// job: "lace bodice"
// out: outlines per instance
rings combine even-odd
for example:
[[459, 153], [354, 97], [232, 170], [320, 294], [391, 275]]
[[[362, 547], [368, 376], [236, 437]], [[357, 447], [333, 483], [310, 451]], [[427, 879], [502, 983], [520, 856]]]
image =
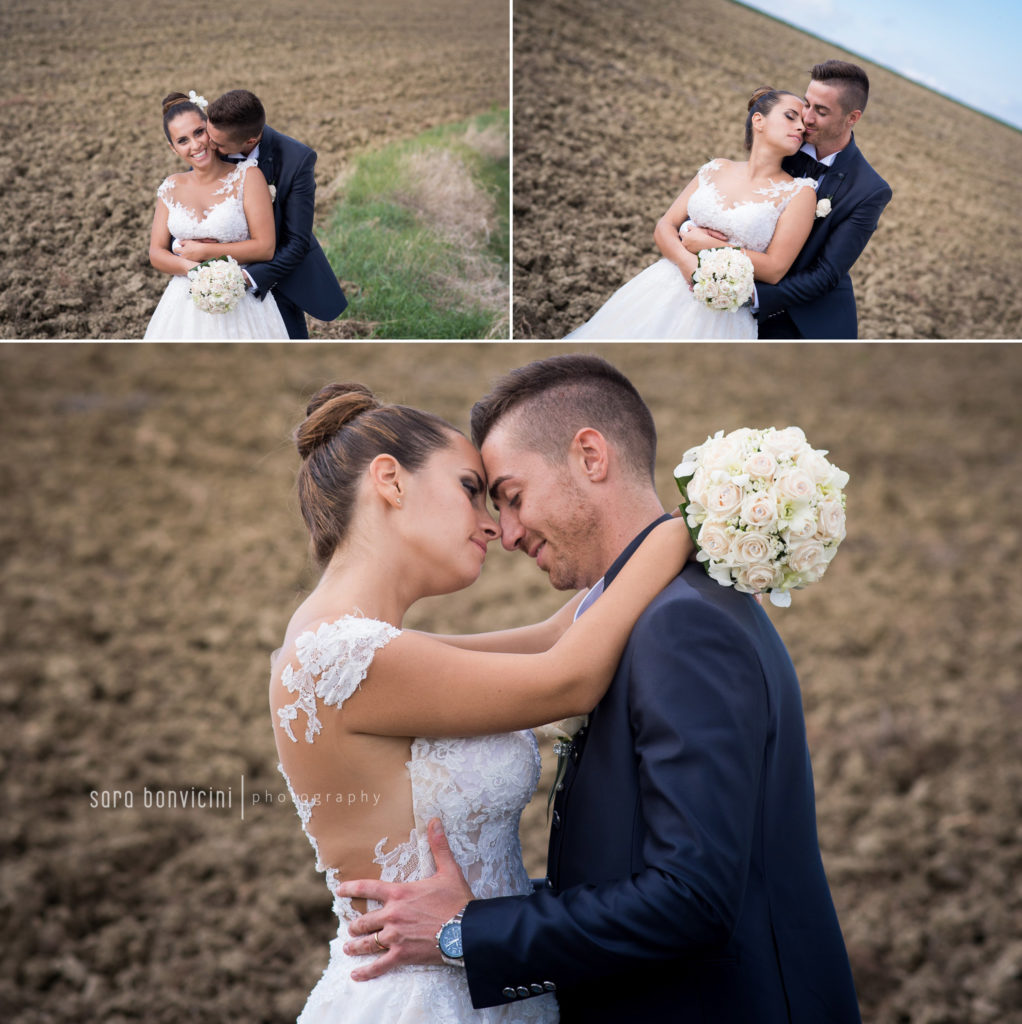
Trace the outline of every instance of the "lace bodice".
[[[520, 813], [533, 794], [540, 776], [540, 760], [534, 735], [527, 731], [469, 738], [417, 738], [412, 741], [407, 764], [415, 823], [407, 837], [381, 836], [373, 853], [384, 881], [407, 881], [429, 876], [436, 870], [425, 833], [428, 821], [435, 816], [441, 818], [451, 849], [476, 897], [483, 898], [528, 893], [532, 887], [522, 863], [518, 829]], [[313, 744], [322, 729], [321, 716], [342, 705], [364, 681], [376, 652], [401, 633], [389, 624], [360, 616], [348, 615], [301, 635], [296, 644], [297, 666], [287, 665], [280, 682], [295, 699], [276, 710], [280, 725], [291, 742]], [[332, 892], [338, 880], [336, 872], [322, 864], [315, 835], [316, 804], [297, 793], [281, 763], [280, 767], [305, 831], [317, 854], [317, 869], [325, 871]], [[353, 917], [350, 901], [335, 896], [334, 909], [341, 920]], [[297, 736], [292, 728], [301, 713], [305, 730]]]
[[758, 201], [752, 200], [726, 205], [714, 182], [714, 173], [723, 163], [719, 160], [713, 160], [702, 166], [698, 173], [699, 185], [688, 203], [688, 215], [692, 221], [702, 227], [714, 229], [726, 233], [731, 243], [763, 253], [768, 247], [780, 215], [793, 197], [806, 187], [815, 187], [815, 180], [807, 178], [798, 178], [756, 191], [765, 198]]
[[177, 183], [176, 176], [167, 177], [158, 188], [157, 193], [168, 209], [168, 228], [173, 238], [186, 239], [211, 238], [223, 243], [245, 241], [251, 238], [243, 206], [243, 196], [245, 176], [248, 169], [257, 166], [257, 161], [249, 159], [235, 165], [213, 195], [225, 197], [206, 210], [197, 212], [180, 204], [175, 197]]

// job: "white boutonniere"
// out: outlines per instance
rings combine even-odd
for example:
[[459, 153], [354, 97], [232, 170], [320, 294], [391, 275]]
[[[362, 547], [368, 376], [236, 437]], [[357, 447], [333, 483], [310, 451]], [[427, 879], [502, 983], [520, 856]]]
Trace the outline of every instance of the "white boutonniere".
[[275, 184], [269, 184], [269, 191], [271, 199], [271, 204], [275, 202], [277, 191]]
[[548, 797], [548, 814], [556, 792], [562, 781], [567, 767], [567, 760], [573, 751], [576, 737], [588, 724], [589, 715], [581, 715], [572, 717], [547, 725], [539, 727], [534, 731], [542, 737], [555, 740], [553, 750], [558, 759], [554, 782]]
[[816, 206], [815, 217], [818, 218], [824, 218], [830, 214], [832, 208], [831, 201], [831, 197], [827, 196], [819, 200]]

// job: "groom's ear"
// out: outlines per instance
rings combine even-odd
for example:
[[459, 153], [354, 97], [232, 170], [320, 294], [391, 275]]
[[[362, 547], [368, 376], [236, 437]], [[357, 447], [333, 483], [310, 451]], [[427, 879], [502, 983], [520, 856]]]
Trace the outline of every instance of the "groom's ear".
[[581, 469], [584, 475], [592, 482], [599, 482], [606, 479], [609, 469], [609, 450], [607, 440], [601, 432], [593, 428], [581, 428], [572, 439], [570, 456]]

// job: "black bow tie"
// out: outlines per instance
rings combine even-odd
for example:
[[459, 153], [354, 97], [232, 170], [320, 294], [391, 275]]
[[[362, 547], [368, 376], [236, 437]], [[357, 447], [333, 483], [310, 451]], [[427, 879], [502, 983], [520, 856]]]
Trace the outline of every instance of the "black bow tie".
[[230, 163], [235, 164], [242, 162], [247, 159], [247, 157], [241, 156], [228, 156], [224, 155], [220, 158], [223, 160]]
[[819, 161], [806, 152], [801, 150], [792, 156], [792, 161], [798, 174], [802, 176], [818, 179], [828, 172], [831, 168], [827, 165]]

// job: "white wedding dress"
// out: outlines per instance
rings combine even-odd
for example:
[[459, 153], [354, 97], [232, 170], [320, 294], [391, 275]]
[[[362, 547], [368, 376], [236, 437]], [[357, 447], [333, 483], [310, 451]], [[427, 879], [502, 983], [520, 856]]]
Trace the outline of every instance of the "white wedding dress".
[[[540, 774], [540, 759], [533, 733], [524, 732], [458, 739], [418, 738], [412, 741], [407, 764], [415, 824], [405, 842], [381, 836], [373, 853], [383, 881], [411, 881], [432, 875], [436, 870], [425, 831], [430, 818], [440, 817], [453, 854], [476, 898], [528, 894], [532, 887], [522, 862], [518, 828], [521, 811], [534, 793]], [[463, 968], [448, 966], [401, 966], [371, 981], [353, 982], [349, 973], [368, 959], [344, 954], [348, 923], [356, 916], [350, 900], [334, 895], [339, 873], [322, 862], [316, 835], [316, 802], [296, 790], [282, 763], [279, 767], [315, 853], [317, 870], [325, 871], [339, 925], [337, 936], [330, 943], [330, 961], [298, 1019], [300, 1024], [466, 1024], [485, 1022], [556, 1024], [559, 1012], [552, 993], [498, 1007], [473, 1010]], [[322, 727], [320, 709], [338, 709], [363, 682], [376, 652], [401, 633], [387, 622], [349, 615], [301, 635], [296, 642], [296, 662], [285, 667], [280, 681], [295, 700], [277, 709], [285, 755], [301, 765], [302, 743], [313, 744]], [[291, 729], [300, 712], [304, 714], [304, 737]]]
[[[191, 340], [288, 339], [287, 331], [272, 294], [260, 300], [248, 291], [243, 295], [235, 309], [228, 313], [209, 313], [199, 309], [191, 300], [189, 279], [183, 275], [174, 275], [170, 280], [143, 336], [150, 340]], [[168, 227], [173, 238], [198, 239], [211, 238], [223, 243], [246, 241], [250, 236], [243, 205], [244, 180], [247, 169], [258, 165], [254, 159], [237, 163], [215, 194], [225, 197], [200, 215], [177, 202], [174, 196], [175, 183], [172, 178], [164, 179], [156, 194], [168, 209]]]
[[[590, 320], [566, 336], [566, 340], [608, 340], [707, 339], [712, 340], [757, 339], [757, 324], [748, 305], [730, 313], [712, 309], [695, 299], [681, 270], [668, 259], [662, 258], [616, 291]], [[715, 159], [702, 166], [698, 173], [699, 184], [688, 203], [688, 216], [696, 225], [724, 232], [732, 245], [761, 252], [766, 251], [779, 217], [793, 196], [806, 187], [815, 187], [814, 179], [800, 178], [756, 191], [765, 197], [761, 200], [727, 204], [714, 183], [714, 173], [722, 164]]]

